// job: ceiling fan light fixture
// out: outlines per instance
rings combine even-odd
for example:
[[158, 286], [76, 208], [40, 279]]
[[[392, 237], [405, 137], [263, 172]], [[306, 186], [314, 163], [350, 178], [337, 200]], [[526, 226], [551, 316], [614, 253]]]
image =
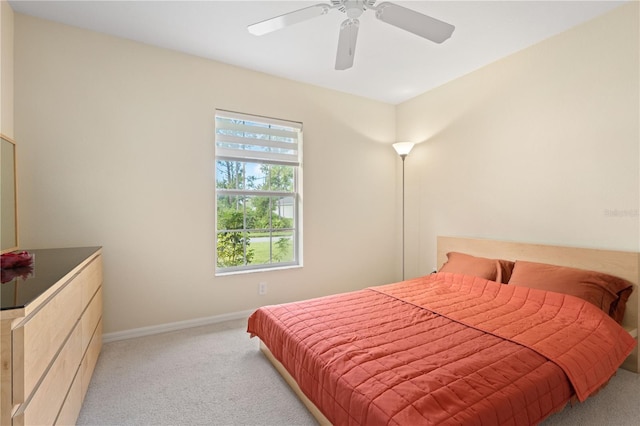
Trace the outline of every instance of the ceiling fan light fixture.
[[348, 0], [344, 2], [345, 12], [347, 16], [351, 19], [357, 19], [363, 14], [365, 10], [365, 6], [364, 1], [360, 0]]

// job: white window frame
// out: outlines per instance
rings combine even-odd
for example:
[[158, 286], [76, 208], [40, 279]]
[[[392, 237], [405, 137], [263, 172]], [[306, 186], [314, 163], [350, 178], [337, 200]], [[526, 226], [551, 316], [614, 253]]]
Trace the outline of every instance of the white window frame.
[[[215, 197], [215, 243], [216, 247], [215, 270], [216, 275], [220, 275], [296, 267], [302, 266], [302, 199], [301, 194], [302, 184], [302, 123], [221, 110], [216, 110], [215, 143], [215, 176], [216, 180]], [[268, 228], [269, 237], [269, 263], [251, 264], [246, 262], [247, 248], [246, 238], [242, 238], [244, 264], [232, 266], [220, 266], [218, 257], [219, 237], [222, 233], [236, 231], [219, 229], [219, 221], [218, 200], [220, 196], [243, 197], [257, 196], [262, 197], [293, 197], [292, 207], [286, 210], [293, 213], [293, 226], [285, 229], [293, 233], [292, 260], [282, 261], [273, 260], [273, 245], [276, 237], [271, 233], [283, 230], [270, 224]], [[237, 185], [243, 187], [231, 189], [218, 188], [218, 173], [219, 161], [223, 161], [261, 165], [281, 165], [293, 167], [293, 187], [291, 191], [250, 189], [247, 185]], [[250, 234], [251, 230], [247, 226], [247, 214], [245, 209], [243, 213], [243, 231]]]

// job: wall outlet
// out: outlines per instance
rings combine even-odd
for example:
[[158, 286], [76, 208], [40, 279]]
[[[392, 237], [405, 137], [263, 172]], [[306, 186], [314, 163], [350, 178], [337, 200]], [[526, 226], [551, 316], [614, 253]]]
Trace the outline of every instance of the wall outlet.
[[265, 295], [267, 292], [267, 283], [265, 282], [259, 282], [258, 294], [261, 295]]

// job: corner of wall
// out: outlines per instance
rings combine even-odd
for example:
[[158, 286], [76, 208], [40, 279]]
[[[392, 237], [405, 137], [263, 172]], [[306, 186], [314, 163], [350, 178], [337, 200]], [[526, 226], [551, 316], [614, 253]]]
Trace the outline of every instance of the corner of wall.
[[13, 105], [14, 95], [13, 72], [14, 64], [14, 12], [10, 4], [5, 0], [0, 0], [0, 33], [1, 31], [0, 80], [1, 103], [0, 106], [0, 133], [14, 139], [14, 110]]

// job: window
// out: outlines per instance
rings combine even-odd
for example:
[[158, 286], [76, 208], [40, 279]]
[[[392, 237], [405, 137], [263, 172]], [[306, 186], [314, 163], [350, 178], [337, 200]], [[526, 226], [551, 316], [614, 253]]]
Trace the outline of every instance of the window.
[[300, 265], [300, 219], [301, 215], [300, 196], [301, 167], [300, 160], [302, 133], [302, 124], [298, 123], [216, 110], [216, 272], [222, 273]]

